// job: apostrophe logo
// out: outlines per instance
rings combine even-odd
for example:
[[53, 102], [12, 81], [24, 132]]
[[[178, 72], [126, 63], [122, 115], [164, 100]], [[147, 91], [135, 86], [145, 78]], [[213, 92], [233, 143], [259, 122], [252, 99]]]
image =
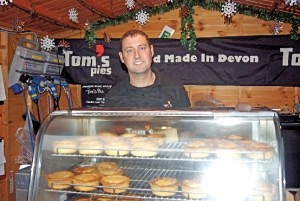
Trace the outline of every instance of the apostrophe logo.
[[96, 47], [97, 57], [101, 57], [103, 55], [104, 51], [104, 46], [102, 45], [96, 45]]

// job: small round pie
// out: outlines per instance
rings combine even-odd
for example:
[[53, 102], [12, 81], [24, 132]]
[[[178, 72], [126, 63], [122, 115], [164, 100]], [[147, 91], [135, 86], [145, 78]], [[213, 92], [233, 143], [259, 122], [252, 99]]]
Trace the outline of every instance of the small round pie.
[[91, 174], [82, 174], [74, 176], [73, 181], [74, 189], [78, 191], [82, 191], [84, 192], [96, 190], [98, 185], [99, 185], [99, 180], [100, 176], [98, 174], [94, 174], [90, 173]]
[[101, 154], [103, 151], [103, 146], [101, 141], [94, 141], [91, 140], [87, 141], [83, 141], [78, 143], [78, 148], [79, 154], [86, 155], [94, 155]]
[[98, 172], [101, 177], [105, 176], [114, 175], [123, 175], [124, 172], [123, 171], [121, 168], [97, 168], [98, 170]]
[[103, 161], [104, 162], [99, 162], [94, 165], [97, 169], [101, 168], [110, 169], [115, 169], [119, 168], [119, 165], [116, 163], [115, 162]]
[[251, 142], [247, 144], [245, 150], [246, 148], [247, 153], [245, 153], [245, 156], [248, 158], [258, 160], [269, 160], [273, 158], [274, 154], [274, 147], [272, 147], [272, 146], [262, 142], [257, 142], [251, 141]]
[[189, 157], [190, 158], [205, 158], [210, 156], [212, 148], [204, 141], [198, 140], [196, 141], [190, 142], [184, 145], [184, 152], [185, 156]]
[[129, 154], [129, 145], [126, 141], [118, 139], [119, 140], [113, 140], [115, 141], [108, 142], [104, 144], [104, 150], [105, 154], [112, 156], [121, 156]]
[[152, 191], [153, 194], [159, 196], [165, 196], [163, 197], [171, 196], [175, 195], [178, 190], [178, 185], [179, 187], [178, 181], [176, 178], [170, 177], [157, 177], [150, 180], [150, 184]]
[[94, 197], [93, 201], [115, 201], [115, 199], [114, 198], [110, 198], [105, 196], [101, 196], [97, 197]]
[[96, 167], [92, 166], [85, 166], [81, 167], [77, 167], [72, 170], [75, 175], [83, 174], [92, 173], [96, 173], [97, 171]]
[[[127, 189], [129, 186], [130, 178], [126, 176], [122, 175], [109, 175], [111, 176], [106, 176], [102, 177], [100, 182], [102, 183], [103, 187], [103, 191], [107, 193], [114, 194], [122, 193], [127, 191]], [[111, 188], [106, 188], [106, 187], [110, 187]]]
[[215, 153], [218, 158], [227, 159], [239, 159], [241, 156], [242, 155], [241, 152], [242, 151], [240, 147], [239, 147], [237, 142], [232, 140], [220, 140], [216, 141]]
[[74, 175], [75, 174], [69, 171], [58, 171], [47, 175], [46, 177], [47, 183], [49, 187], [49, 188], [56, 189], [65, 189], [71, 187], [72, 181]]
[[132, 143], [131, 153], [133, 156], [142, 157], [152, 157], [157, 155], [158, 153], [159, 144], [154, 142], [155, 141], [149, 141], [146, 143]]
[[232, 135], [228, 135], [224, 137], [224, 139], [231, 140], [249, 140], [249, 139], [241, 135], [230, 134]]
[[204, 199], [206, 196], [206, 194], [204, 190], [203, 189], [203, 184], [202, 184], [200, 179], [184, 179], [181, 183], [181, 187], [183, 196], [190, 199]]
[[77, 143], [75, 141], [71, 140], [57, 140], [59, 141], [54, 141], [53, 144], [53, 152], [59, 154], [73, 154], [77, 152]]

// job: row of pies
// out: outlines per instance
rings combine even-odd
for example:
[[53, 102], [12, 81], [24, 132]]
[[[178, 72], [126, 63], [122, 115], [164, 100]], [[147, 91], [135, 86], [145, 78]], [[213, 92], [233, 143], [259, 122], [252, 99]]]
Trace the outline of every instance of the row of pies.
[[96, 155], [104, 153], [111, 156], [122, 156], [126, 155], [130, 153], [135, 156], [139, 157], [140, 156], [155, 156], [158, 152], [159, 147], [165, 143], [166, 137], [164, 134], [150, 134], [142, 136], [132, 133], [126, 133], [122, 135], [118, 136], [108, 133], [103, 133], [102, 136], [97, 136], [91, 137], [89, 136], [78, 138], [78, 140], [59, 140], [53, 142], [53, 152], [59, 154], [73, 154], [77, 153], [84, 155]]
[[[104, 153], [110, 156], [122, 156], [130, 154], [137, 157], [152, 157], [157, 155], [161, 146], [165, 143], [166, 137], [164, 134], [150, 134], [143, 136], [139, 136], [133, 133], [126, 133], [120, 136], [116, 136], [115, 134], [107, 133], [102, 133], [102, 136], [90, 137], [82, 137], [77, 140], [62, 140], [53, 142], [53, 152], [60, 154], [72, 154], [77, 153], [84, 155], [95, 155]], [[213, 155], [219, 158], [227, 158], [236, 159], [244, 156], [249, 159], [266, 160], [272, 159], [274, 155], [274, 147], [266, 143], [250, 140], [238, 135], [230, 135], [223, 139], [209, 138], [198, 139], [194, 141], [185, 143], [183, 148], [185, 156], [192, 158], [206, 158]]]
[[209, 157], [213, 155], [219, 158], [233, 159], [237, 159], [243, 156], [250, 159], [261, 160], [269, 160], [273, 158], [274, 154], [274, 147], [266, 143], [245, 139], [244, 140], [222, 139], [211, 139], [205, 138], [207, 139], [201, 139], [188, 143], [184, 144], [184, 152], [187, 157], [194, 158], [205, 158]]
[[[95, 191], [101, 184], [102, 186], [103, 192], [110, 194], [118, 194], [126, 192], [130, 185], [130, 178], [124, 174], [124, 173], [117, 163], [111, 162], [99, 162], [93, 166], [77, 167], [70, 171], [59, 171], [46, 175], [47, 184], [50, 188], [59, 190], [66, 189], [73, 187], [77, 191], [84, 192]], [[206, 190], [204, 185], [201, 179], [184, 179], [181, 181], [174, 177], [164, 176], [166, 177], [155, 177], [150, 180], [149, 183], [152, 193], [157, 196], [164, 197], [174, 196], [176, 193], [180, 193], [185, 197], [191, 199], [205, 199], [209, 194]], [[264, 197], [264, 201], [272, 201], [274, 194], [274, 186], [269, 184], [259, 184], [254, 187], [253, 192], [253, 196], [258, 196], [258, 198]], [[104, 197], [97, 197], [97, 199], [93, 197], [93, 200], [110, 200], [110, 198]], [[139, 199], [130, 199], [134, 201]], [[91, 199], [89, 198], [81, 198], [84, 199]]]
[[[209, 198], [209, 193], [205, 187], [201, 179], [195, 179], [197, 178], [189, 179], [185, 179], [179, 182], [177, 178], [171, 177], [156, 177], [151, 180], [150, 183], [153, 194], [159, 196], [166, 197], [170, 196], [174, 196], [177, 192], [182, 193], [183, 196], [189, 199], [205, 199]], [[257, 183], [253, 188], [248, 196], [250, 200], [257, 201], [273, 201], [275, 193], [275, 187], [273, 184], [265, 183]]]
[[[124, 171], [120, 168], [118, 164], [113, 162], [100, 162], [92, 166], [77, 167], [70, 171], [66, 171], [66, 170], [54, 172], [50, 174], [46, 175], [46, 178], [49, 189], [50, 188], [58, 190], [67, 189], [73, 187], [76, 191], [85, 192], [94, 191], [101, 184], [105, 193], [114, 194], [124, 193], [129, 187], [130, 182], [130, 178], [124, 175]], [[172, 196], [176, 194], [178, 190], [179, 181], [175, 178], [169, 177], [156, 177], [149, 181], [153, 194], [159, 196]], [[198, 192], [201, 182], [194, 180], [186, 180], [188, 179], [182, 181], [181, 185], [184, 196], [192, 198], [201, 198]]]
[[108, 188], [102, 188], [104, 192], [112, 194], [125, 192], [129, 185], [130, 178], [124, 174], [123, 170], [117, 164], [113, 162], [99, 162], [93, 166], [89, 166], [77, 167], [70, 171], [68, 170], [57, 171], [47, 175], [46, 176], [47, 183], [49, 188], [56, 189], [67, 189], [73, 187], [77, 191], [84, 191], [84, 192], [96, 190], [100, 183]]

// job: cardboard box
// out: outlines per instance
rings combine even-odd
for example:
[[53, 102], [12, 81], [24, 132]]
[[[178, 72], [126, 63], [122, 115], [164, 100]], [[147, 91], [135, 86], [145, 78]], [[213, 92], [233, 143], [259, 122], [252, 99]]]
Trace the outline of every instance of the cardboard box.
[[295, 191], [291, 192], [290, 191], [286, 191], [286, 201], [300, 201], [300, 188], [295, 194]]
[[31, 166], [28, 166], [28, 167], [18, 170], [15, 175], [15, 181], [16, 179], [15, 186], [16, 190], [20, 189], [21, 190], [28, 190], [29, 188], [30, 177], [31, 171]]

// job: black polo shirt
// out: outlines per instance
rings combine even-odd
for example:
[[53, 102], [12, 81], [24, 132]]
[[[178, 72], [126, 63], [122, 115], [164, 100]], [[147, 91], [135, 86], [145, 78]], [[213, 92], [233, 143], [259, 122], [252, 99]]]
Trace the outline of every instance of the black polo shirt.
[[113, 87], [109, 92], [105, 98], [105, 107], [115, 107], [146, 108], [183, 108], [190, 107], [190, 102], [188, 98], [187, 93], [182, 85], [174, 80], [155, 71], [156, 78], [154, 84], [146, 87], [135, 87], [131, 85], [128, 78], [123, 80]]

